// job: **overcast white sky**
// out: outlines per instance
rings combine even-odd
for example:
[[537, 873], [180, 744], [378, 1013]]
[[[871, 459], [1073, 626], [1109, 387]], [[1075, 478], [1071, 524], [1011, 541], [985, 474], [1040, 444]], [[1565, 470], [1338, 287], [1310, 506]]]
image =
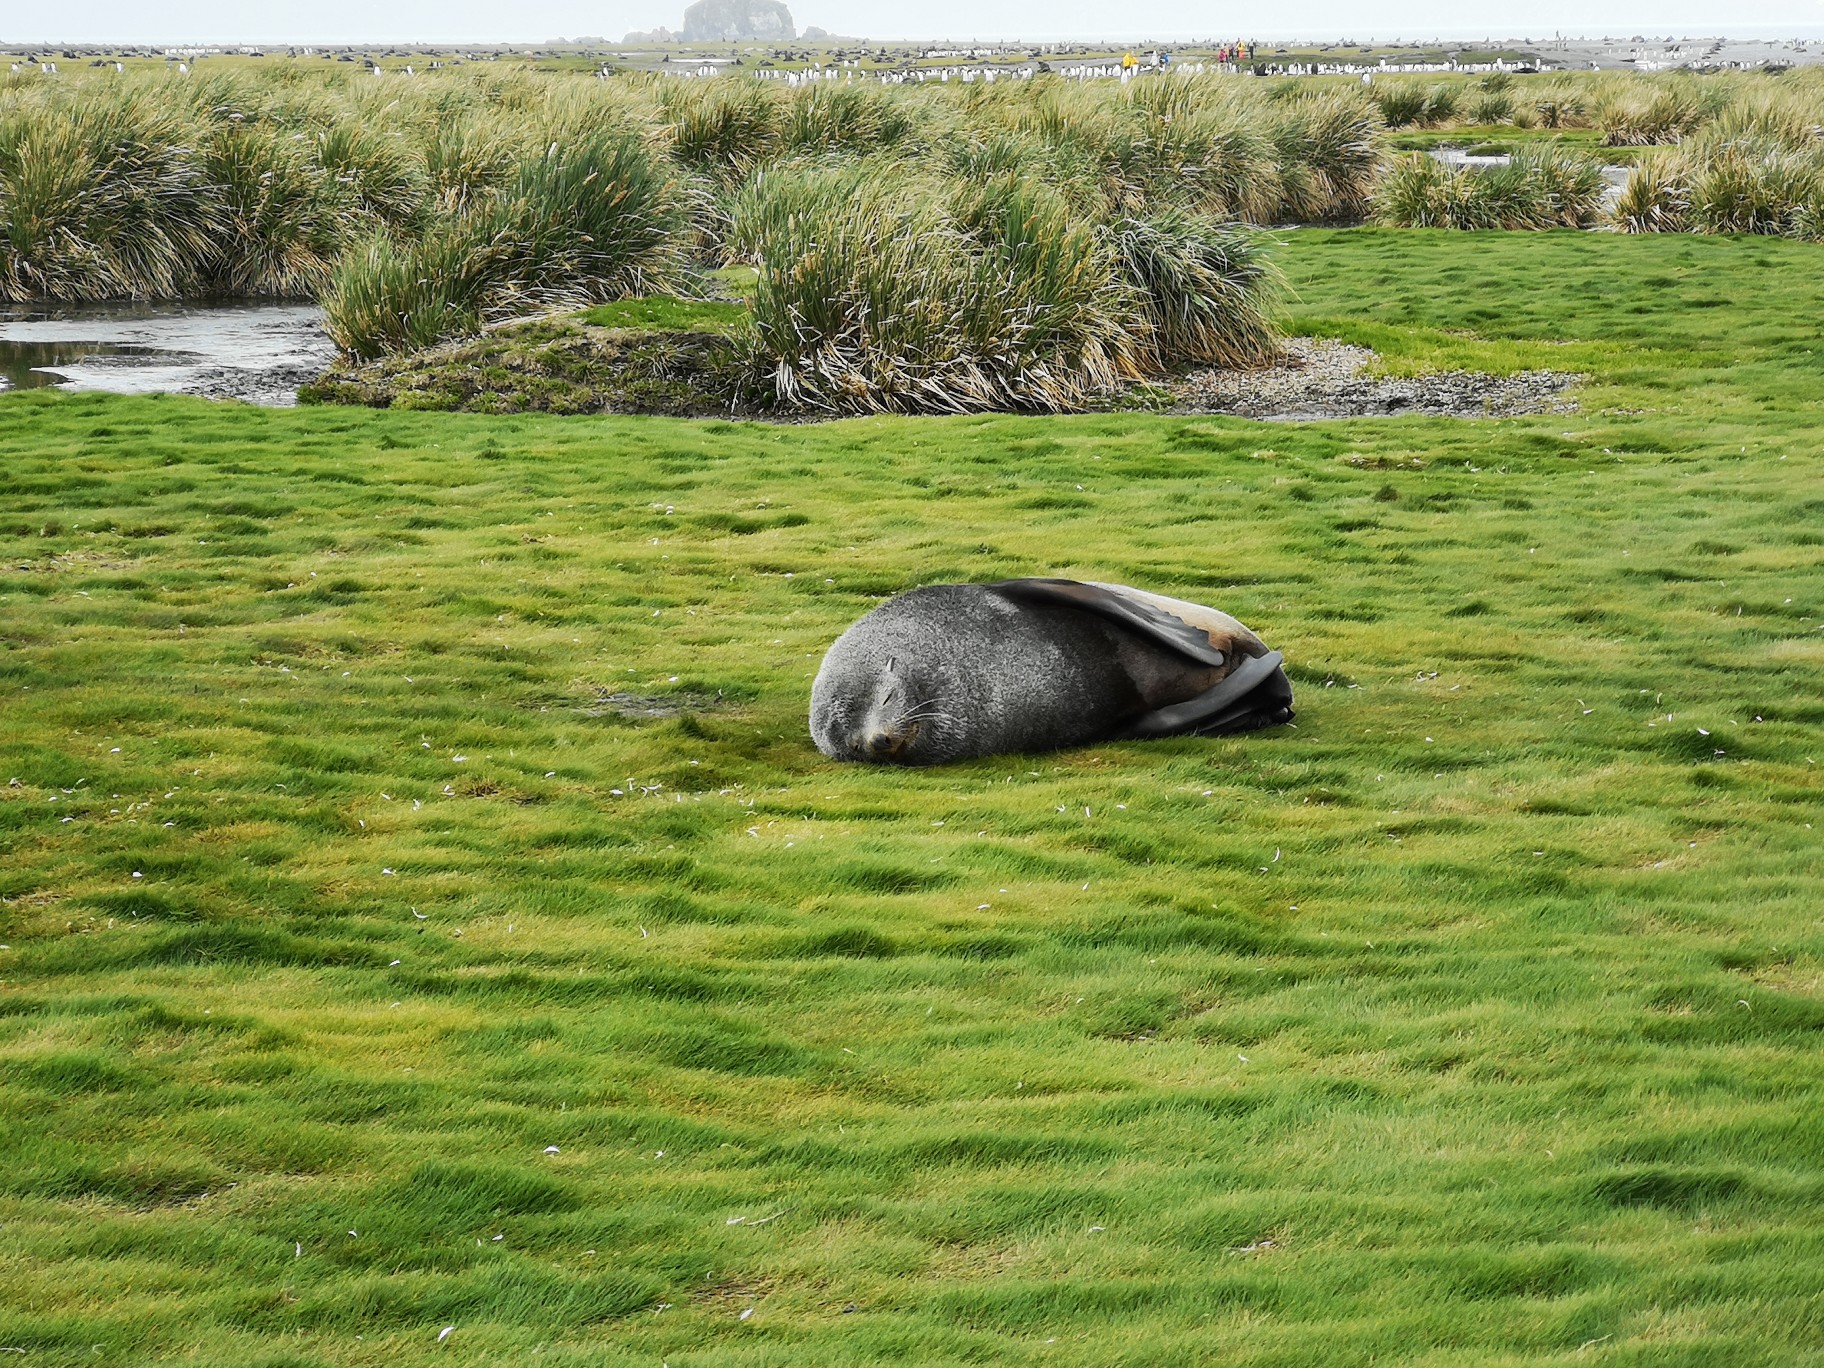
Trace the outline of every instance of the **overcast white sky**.
[[[1273, 5], [1221, 6], [1178, 0], [850, 0], [786, 0], [799, 27], [816, 24], [832, 32], [873, 38], [1008, 38], [1369, 37], [1620, 35], [1824, 36], [1824, 0], [1523, 0], [1477, 7], [1454, 0], [1281, 0]], [[64, 6], [0, 2], [0, 45], [45, 41], [163, 43], [202, 42], [300, 43], [455, 42], [535, 43], [560, 36], [592, 35], [617, 40], [628, 30], [678, 26], [687, 0], [518, 0], [505, 6], [497, 0], [277, 0], [81, 0]]]

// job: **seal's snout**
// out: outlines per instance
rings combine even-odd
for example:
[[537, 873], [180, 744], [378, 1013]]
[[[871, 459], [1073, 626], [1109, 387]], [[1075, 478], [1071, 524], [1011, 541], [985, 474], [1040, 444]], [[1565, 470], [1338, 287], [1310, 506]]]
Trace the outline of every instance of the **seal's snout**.
[[920, 728], [915, 724], [898, 730], [873, 727], [858, 729], [850, 733], [846, 743], [846, 757], [865, 763], [908, 763], [907, 753]]

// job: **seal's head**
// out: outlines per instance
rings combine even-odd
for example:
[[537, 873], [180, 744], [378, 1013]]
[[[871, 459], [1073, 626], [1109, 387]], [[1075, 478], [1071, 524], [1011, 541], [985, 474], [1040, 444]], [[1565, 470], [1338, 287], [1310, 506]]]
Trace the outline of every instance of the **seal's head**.
[[914, 695], [911, 672], [892, 654], [871, 663], [842, 657], [833, 649], [812, 687], [812, 735], [819, 750], [832, 759], [876, 763], [916, 764], [918, 760], [920, 736], [933, 720]]
[[941, 628], [958, 586], [936, 586], [914, 591], [875, 609], [850, 627], [830, 648], [812, 686], [810, 732], [820, 752], [835, 760], [908, 765], [938, 764], [959, 754], [953, 696], [956, 692], [953, 646]]

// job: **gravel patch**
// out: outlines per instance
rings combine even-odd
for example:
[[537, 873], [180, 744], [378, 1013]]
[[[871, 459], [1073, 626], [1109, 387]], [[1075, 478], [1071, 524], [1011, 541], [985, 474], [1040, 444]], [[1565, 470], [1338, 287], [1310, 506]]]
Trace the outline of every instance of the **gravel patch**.
[[1269, 420], [1302, 421], [1365, 416], [1409, 415], [1469, 417], [1499, 417], [1575, 412], [1578, 404], [1568, 393], [1585, 376], [1539, 369], [1506, 376], [1455, 370], [1407, 378], [1374, 377], [1362, 373], [1376, 357], [1371, 350], [1328, 339], [1292, 338], [1286, 341], [1280, 362], [1270, 367], [1246, 371], [1210, 369], [1190, 372], [1175, 382], [1173, 413], [1222, 414]]

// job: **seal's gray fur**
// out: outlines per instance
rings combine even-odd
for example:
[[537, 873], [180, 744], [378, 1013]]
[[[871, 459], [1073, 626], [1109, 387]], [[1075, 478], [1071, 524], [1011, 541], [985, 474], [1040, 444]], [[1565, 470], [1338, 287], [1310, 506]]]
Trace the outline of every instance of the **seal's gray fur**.
[[1291, 691], [1275, 653], [1242, 624], [1216, 610], [1118, 585], [1029, 578], [988, 585], [950, 584], [917, 589], [880, 605], [849, 628], [829, 650], [812, 688], [811, 731], [819, 750], [834, 759], [907, 764], [932, 764], [1002, 752], [1047, 750], [1114, 738], [1242, 731], [1290, 720]]

